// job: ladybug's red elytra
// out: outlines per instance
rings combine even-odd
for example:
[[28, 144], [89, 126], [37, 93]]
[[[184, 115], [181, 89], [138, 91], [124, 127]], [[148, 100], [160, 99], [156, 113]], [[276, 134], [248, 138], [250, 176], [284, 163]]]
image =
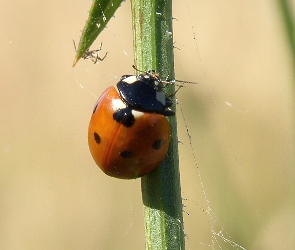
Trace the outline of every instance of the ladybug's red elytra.
[[157, 74], [147, 72], [137, 76], [133, 75], [124, 75], [117, 84], [117, 88], [113, 86], [108, 88], [101, 96], [95, 105], [89, 126], [88, 135], [89, 148], [94, 160], [104, 173], [110, 176], [123, 179], [131, 179], [140, 177], [149, 173], [161, 163], [167, 152], [170, 139], [170, 126], [165, 116], [172, 116], [176, 114], [170, 109], [172, 102], [165, 94], [162, 90], [163, 84], [161, 80]]

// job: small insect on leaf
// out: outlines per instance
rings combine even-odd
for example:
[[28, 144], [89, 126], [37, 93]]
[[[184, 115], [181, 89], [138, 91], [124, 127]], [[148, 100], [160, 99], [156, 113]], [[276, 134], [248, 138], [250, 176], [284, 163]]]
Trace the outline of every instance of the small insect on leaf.
[[[87, 49], [81, 57], [82, 58], [85, 60], [86, 59], [91, 59], [94, 64], [96, 64], [100, 61], [103, 61], [106, 57], [108, 53], [107, 51], [104, 56], [104, 57], [101, 58], [99, 55], [99, 51], [100, 52], [102, 48], [102, 44], [101, 42], [99, 49], [95, 50], [91, 50]], [[73, 40], [75, 51], [77, 51], [76, 48], [75, 41]]]
[[[93, 59], [92, 51], [88, 51], [90, 47], [97, 37], [105, 27], [120, 5], [124, 0], [93, 0], [92, 5], [89, 12], [88, 20], [87, 20], [81, 35], [79, 44], [76, 51], [76, 55], [73, 64], [73, 68], [79, 60], [81, 58], [89, 53]], [[95, 62], [101, 61], [98, 59], [94, 59]], [[95, 54], [93, 58], [96, 58]]]

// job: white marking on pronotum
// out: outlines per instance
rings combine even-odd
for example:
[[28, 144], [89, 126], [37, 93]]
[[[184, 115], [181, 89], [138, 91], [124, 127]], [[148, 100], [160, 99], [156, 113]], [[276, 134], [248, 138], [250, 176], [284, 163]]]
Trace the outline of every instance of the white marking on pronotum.
[[166, 106], [166, 97], [164, 92], [156, 92], [156, 99], [160, 102], [165, 106]]
[[135, 83], [133, 82], [137, 81], [137, 77], [134, 75], [135, 76], [130, 76], [122, 80], [122, 81], [127, 83], [130, 84]]

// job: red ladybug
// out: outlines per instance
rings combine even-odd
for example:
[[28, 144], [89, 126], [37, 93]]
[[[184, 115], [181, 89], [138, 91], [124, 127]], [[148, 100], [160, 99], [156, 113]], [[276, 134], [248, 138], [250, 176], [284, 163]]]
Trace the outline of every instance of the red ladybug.
[[113, 86], [108, 88], [97, 101], [90, 121], [88, 133], [88, 140], [90, 151], [97, 165], [101, 168], [103, 172], [110, 176], [123, 179], [130, 179], [140, 177], [147, 174], [159, 165], [167, 153], [170, 137], [170, 126], [165, 116], [172, 116], [176, 114], [170, 109], [172, 102], [165, 94], [162, 90], [163, 84], [158, 75], [150, 72], [137, 75], [123, 75], [117, 85], [117, 89]]

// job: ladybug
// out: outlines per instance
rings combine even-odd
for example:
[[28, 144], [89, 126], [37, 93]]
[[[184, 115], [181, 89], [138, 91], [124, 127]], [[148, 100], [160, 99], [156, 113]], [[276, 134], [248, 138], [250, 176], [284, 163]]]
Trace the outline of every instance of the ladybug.
[[104, 173], [110, 176], [123, 179], [131, 179], [140, 177], [149, 173], [161, 163], [167, 152], [170, 139], [170, 127], [166, 117], [176, 115], [170, 108], [172, 105], [172, 100], [166, 96], [163, 91], [163, 83], [159, 77], [154, 71], [150, 71], [137, 75], [123, 75], [117, 85], [109, 87], [96, 102], [90, 122], [88, 132], [88, 141], [90, 151], [94, 160]]

